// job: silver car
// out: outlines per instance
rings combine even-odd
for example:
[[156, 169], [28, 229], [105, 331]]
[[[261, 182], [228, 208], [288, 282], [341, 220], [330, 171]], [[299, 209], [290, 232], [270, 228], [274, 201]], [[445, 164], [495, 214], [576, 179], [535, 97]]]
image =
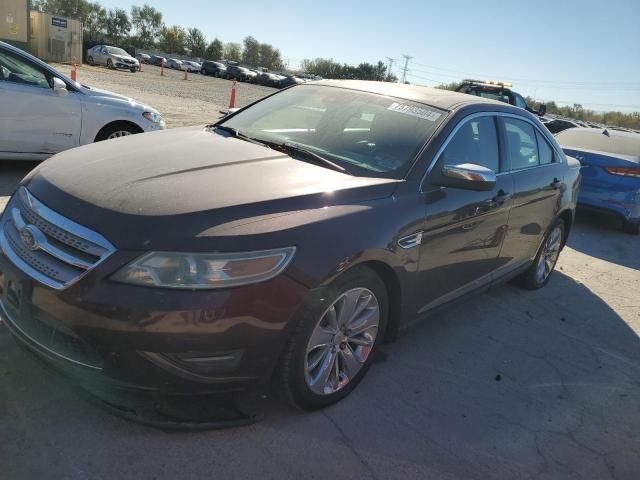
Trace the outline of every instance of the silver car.
[[123, 49], [117, 47], [102, 45], [97, 45], [87, 51], [87, 60], [90, 65], [104, 65], [111, 69], [127, 69], [135, 73], [139, 67], [139, 61], [133, 57]]
[[183, 62], [180, 60], [173, 58], [168, 58], [165, 64], [165, 67], [168, 68], [182, 70], [183, 68]]
[[165, 129], [165, 121], [157, 110], [122, 95], [85, 86], [71, 80], [44, 62], [7, 43], [0, 42], [0, 103], [1, 107], [0, 122], [0, 159], [22, 160], [43, 160], [58, 152], [93, 142], [132, 134]]
[[201, 64], [197, 62], [193, 61], [183, 61], [183, 63], [182, 70], [186, 69], [187, 71], [191, 73], [191, 72], [200, 73], [201, 69]]

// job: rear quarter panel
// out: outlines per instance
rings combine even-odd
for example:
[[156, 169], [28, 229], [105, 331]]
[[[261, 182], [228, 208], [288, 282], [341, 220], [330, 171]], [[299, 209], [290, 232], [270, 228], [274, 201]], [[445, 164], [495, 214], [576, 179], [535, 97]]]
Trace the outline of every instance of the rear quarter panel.
[[581, 173], [582, 179], [578, 203], [582, 206], [606, 210], [628, 219], [640, 217], [640, 208], [638, 204], [638, 197], [640, 190], [640, 179], [632, 177], [611, 174], [606, 171], [605, 167], [637, 167], [636, 163], [599, 153], [567, 148], [563, 148], [565, 154], [578, 159], [581, 165]]

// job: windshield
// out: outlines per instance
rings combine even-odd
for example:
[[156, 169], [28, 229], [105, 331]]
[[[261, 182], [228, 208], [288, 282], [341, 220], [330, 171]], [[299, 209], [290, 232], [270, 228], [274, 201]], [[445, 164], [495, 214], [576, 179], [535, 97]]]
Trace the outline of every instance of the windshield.
[[305, 85], [296, 87], [270, 97], [241, 112], [224, 122], [225, 126], [234, 128], [245, 135], [265, 142], [290, 143], [312, 151], [344, 167], [351, 173], [359, 175], [401, 178], [421, 147], [445, 117], [445, 112], [437, 108], [397, 98], [351, 90], [319, 85]]
[[107, 47], [107, 49], [108, 53], [118, 55], [125, 56], [129, 56], [129, 54], [124, 50], [120, 48], [114, 47]]

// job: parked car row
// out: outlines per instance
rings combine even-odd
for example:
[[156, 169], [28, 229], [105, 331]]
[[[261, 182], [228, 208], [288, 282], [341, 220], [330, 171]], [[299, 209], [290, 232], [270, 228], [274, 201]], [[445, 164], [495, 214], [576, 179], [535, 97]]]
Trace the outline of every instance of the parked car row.
[[137, 53], [135, 58], [123, 49], [114, 46], [104, 45], [97, 45], [87, 51], [87, 60], [90, 65], [103, 65], [113, 69], [127, 69], [133, 72], [138, 71], [140, 63], [158, 66], [164, 65], [165, 68], [197, 73], [226, 79], [252, 83], [277, 88], [283, 88], [313, 80], [322, 79], [317, 77], [269, 72], [264, 69], [253, 69], [242, 66], [234, 62], [228, 62], [205, 60], [201, 62], [190, 60], [185, 60], [172, 57], [167, 58], [159, 55], [151, 55], [144, 53]]

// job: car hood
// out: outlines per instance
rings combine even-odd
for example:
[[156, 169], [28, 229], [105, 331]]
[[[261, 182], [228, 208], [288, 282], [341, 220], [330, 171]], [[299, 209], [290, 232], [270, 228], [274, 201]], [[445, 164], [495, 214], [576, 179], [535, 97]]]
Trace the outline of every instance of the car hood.
[[135, 102], [133, 99], [124, 95], [93, 87], [85, 86], [83, 84], [83, 92], [88, 95], [93, 96], [106, 97], [129, 101], [131, 102]]
[[120, 248], [143, 248], [153, 244], [157, 248], [183, 248], [191, 242], [196, 244], [193, 248], [202, 247], [203, 232], [214, 231], [216, 226], [248, 219], [269, 218], [307, 210], [317, 210], [336, 205], [348, 205], [391, 196], [398, 180], [357, 177], [298, 160], [274, 150], [200, 127], [189, 127], [110, 140], [66, 151], [46, 161], [26, 178], [25, 183], [33, 195], [54, 210], [102, 234]]
[[81, 85], [81, 89], [84, 94], [97, 100], [101, 103], [109, 103], [111, 100], [114, 104], [121, 105], [126, 104], [127, 107], [135, 108], [141, 111], [148, 111], [156, 113], [160, 113], [157, 110], [149, 106], [138, 102], [130, 97], [105, 90], [100, 89], [98, 88]]
[[134, 57], [121, 55], [117, 54], [110, 54], [111, 57], [122, 60], [133, 60], [134, 62], [137, 61]]

